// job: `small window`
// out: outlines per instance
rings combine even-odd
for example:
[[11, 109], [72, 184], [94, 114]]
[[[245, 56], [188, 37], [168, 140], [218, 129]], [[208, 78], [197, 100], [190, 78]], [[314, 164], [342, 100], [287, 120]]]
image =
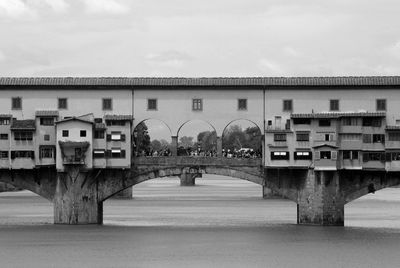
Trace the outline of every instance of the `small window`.
[[294, 159], [297, 160], [311, 160], [312, 158], [312, 153], [308, 151], [296, 151], [298, 152], [294, 152]]
[[7, 151], [0, 151], [0, 159], [8, 159], [9, 152]]
[[247, 110], [247, 99], [238, 99], [238, 110]]
[[203, 108], [202, 103], [202, 99], [193, 99], [192, 102], [192, 110], [195, 111], [201, 111], [203, 110], [202, 106]]
[[387, 107], [386, 109], [386, 99], [377, 99], [376, 102], [376, 110], [379, 111], [386, 111]]
[[319, 126], [322, 127], [327, 127], [331, 126], [331, 120], [327, 119], [320, 119], [319, 122]]
[[284, 133], [280, 133], [278, 134], [274, 134], [274, 141], [276, 141], [280, 142], [288, 140], [286, 138], [286, 134]]
[[86, 134], [87, 136], [86, 130], [80, 130], [80, 137], [86, 137]]
[[69, 130], [62, 130], [62, 137], [69, 137]]
[[121, 120], [106, 120], [106, 125], [109, 126], [125, 126], [125, 121]]
[[293, 111], [293, 101], [291, 100], [283, 100], [283, 111], [289, 112]]
[[121, 133], [122, 132], [112, 132], [111, 135], [111, 141], [120, 141], [122, 136]]
[[0, 140], [8, 140], [8, 134], [7, 133], [4, 133], [0, 134]]
[[10, 123], [10, 119], [8, 118], [0, 118], [0, 125], [9, 125]]
[[363, 120], [363, 126], [382, 127], [381, 126], [382, 120], [381, 118], [371, 117], [364, 117]]
[[157, 110], [157, 99], [148, 99], [148, 108], [146, 109], [151, 110]]
[[105, 135], [104, 134], [104, 130], [96, 130], [94, 134], [94, 138], [97, 139], [104, 139]]
[[341, 153], [343, 153], [343, 159], [348, 160], [354, 160], [358, 159], [358, 151], [350, 150], [345, 150]]
[[53, 147], [43, 147], [40, 149], [40, 153], [39, 157], [42, 158], [54, 158], [55, 156]]
[[52, 117], [43, 117], [41, 118], [40, 119], [40, 125], [50, 126], [54, 125], [54, 118]]
[[67, 98], [58, 98], [58, 109], [65, 109], [69, 108], [67, 106]]
[[337, 99], [334, 99], [330, 100], [330, 111], [339, 111], [339, 100]]
[[333, 141], [333, 136], [334, 138], [333, 134], [324, 134], [324, 140], [327, 141]]
[[289, 152], [284, 152], [286, 151], [281, 152], [275, 151], [277, 152], [271, 152], [271, 160], [289, 160]]
[[96, 158], [104, 158], [105, 156], [105, 150], [99, 149], [94, 149], [93, 153], [93, 157]]
[[385, 143], [385, 135], [383, 134], [374, 134], [373, 133], [372, 138], [373, 143]]
[[32, 141], [33, 139], [33, 132], [27, 131], [18, 131], [14, 132], [14, 140], [19, 141]]
[[320, 159], [331, 159], [331, 151], [320, 151]]
[[105, 110], [112, 110], [112, 99], [110, 98], [104, 98], [102, 104], [102, 109]]
[[362, 135], [363, 139], [363, 143], [372, 143], [372, 135], [370, 134], [364, 134]]
[[44, 137], [44, 141], [50, 141], [50, 135], [49, 134], [45, 134]]
[[22, 98], [20, 97], [13, 97], [12, 100], [12, 110], [21, 110], [22, 108]]
[[293, 124], [297, 125], [298, 124], [303, 124], [310, 125], [311, 123], [311, 119], [309, 118], [294, 118], [293, 120]]
[[309, 134], [308, 132], [306, 133], [296, 133], [296, 141], [309, 141]]
[[124, 150], [119, 149], [121, 148], [111, 148], [113, 149], [108, 151], [108, 156], [112, 158], [125, 158], [126, 156], [126, 151]]
[[388, 135], [388, 140], [391, 141], [400, 141], [400, 132], [389, 132]]

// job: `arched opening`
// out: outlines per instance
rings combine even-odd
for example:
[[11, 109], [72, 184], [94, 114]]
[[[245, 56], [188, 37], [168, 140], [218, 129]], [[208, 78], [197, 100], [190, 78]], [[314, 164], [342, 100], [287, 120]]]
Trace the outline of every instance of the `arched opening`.
[[133, 134], [133, 148], [134, 156], [171, 156], [171, 131], [167, 124], [160, 120], [156, 119], [146, 119], [139, 123], [135, 128]]
[[202, 156], [213, 157], [217, 155], [217, 136], [215, 128], [210, 124], [202, 120], [192, 120], [183, 124], [179, 129], [177, 134], [178, 138], [178, 151], [177, 149], [178, 156]]
[[259, 127], [253, 122], [249, 120], [245, 119], [239, 119], [231, 122], [226, 126], [223, 132], [222, 137], [222, 156], [230, 158], [262, 158], [262, 133]]

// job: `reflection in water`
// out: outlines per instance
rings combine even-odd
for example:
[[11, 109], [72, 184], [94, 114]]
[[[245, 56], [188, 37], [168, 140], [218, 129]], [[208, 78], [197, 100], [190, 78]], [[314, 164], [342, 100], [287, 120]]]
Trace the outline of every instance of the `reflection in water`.
[[286, 200], [261, 200], [261, 186], [239, 180], [213, 176], [196, 180], [196, 187], [179, 187], [179, 180], [175, 178], [154, 180], [135, 186], [133, 200], [109, 200], [104, 204], [105, 226], [52, 226], [52, 206], [48, 201], [27, 192], [0, 194], [0, 253], [1, 267], [223, 267], [317, 267], [397, 267], [400, 260], [398, 252], [400, 248], [400, 189], [386, 189], [367, 196], [345, 206], [345, 227], [296, 226], [296, 204]]

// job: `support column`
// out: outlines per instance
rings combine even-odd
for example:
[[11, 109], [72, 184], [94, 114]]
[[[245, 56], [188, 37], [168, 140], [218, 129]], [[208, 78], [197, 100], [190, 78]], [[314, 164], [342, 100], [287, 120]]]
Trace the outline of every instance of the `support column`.
[[195, 178], [196, 178], [198, 174], [194, 173], [182, 173], [180, 176], [180, 185], [183, 186], [195, 186]]
[[172, 156], [177, 156], [178, 140], [178, 136], [171, 136], [172, 141], [171, 142], [171, 150]]
[[344, 224], [344, 198], [340, 192], [339, 175], [337, 171], [315, 171], [310, 169], [302, 189], [299, 190], [298, 207], [298, 224], [305, 224], [328, 225], [343, 226]]
[[103, 220], [103, 215], [102, 202], [98, 202], [98, 194], [96, 178], [94, 177], [92, 172], [88, 171], [81, 171], [79, 166], [66, 166], [65, 172], [57, 172], [57, 182], [56, 189], [53, 201], [54, 205], [54, 224], [101, 224]]
[[114, 195], [112, 198], [117, 199], [122, 199], [126, 200], [133, 199], [133, 187], [130, 187]]
[[222, 137], [217, 137], [217, 157], [222, 157]]

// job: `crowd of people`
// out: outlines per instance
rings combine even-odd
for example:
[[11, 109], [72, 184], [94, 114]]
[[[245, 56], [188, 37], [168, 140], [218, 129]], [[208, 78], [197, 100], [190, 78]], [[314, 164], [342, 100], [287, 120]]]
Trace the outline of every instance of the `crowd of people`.
[[[227, 150], [223, 149], [222, 152], [222, 157], [231, 158], [261, 158], [262, 156], [261, 151], [256, 151], [250, 148], [244, 148], [240, 149], [236, 149], [232, 150], [228, 149]], [[205, 157], [217, 157], [218, 155], [216, 150], [210, 150], [206, 151], [199, 148], [198, 149], [188, 148], [179, 147], [177, 151], [179, 157], [180, 156]], [[135, 152], [135, 156], [140, 157], [144, 156], [149, 157], [165, 157], [172, 156], [172, 152], [169, 148], [165, 148], [160, 150], [155, 150], [151, 149], [146, 151], [144, 150], [140, 152]]]

